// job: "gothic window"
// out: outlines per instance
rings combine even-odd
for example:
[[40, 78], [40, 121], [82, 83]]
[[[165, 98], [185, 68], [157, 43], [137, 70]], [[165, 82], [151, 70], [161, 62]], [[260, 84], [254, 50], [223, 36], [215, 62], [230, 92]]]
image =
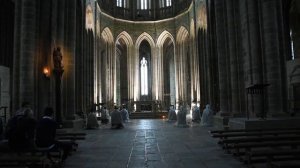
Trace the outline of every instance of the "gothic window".
[[172, 4], [171, 0], [166, 0], [166, 6], [168, 7], [172, 5]]
[[170, 7], [172, 4], [172, 0], [160, 0], [160, 7]]
[[140, 63], [141, 63], [140, 69], [141, 73], [141, 95], [148, 95], [148, 74], [147, 59], [146, 61], [145, 57], [143, 57]]
[[123, 7], [122, 2], [122, 0], [116, 0], [117, 6], [119, 7]]
[[149, 7], [148, 6], [149, 0], [140, 0], [140, 8], [143, 9], [148, 9]]
[[294, 46], [293, 37], [293, 33], [291, 29], [290, 32], [291, 45], [292, 59], [293, 61], [295, 59], [294, 50]]

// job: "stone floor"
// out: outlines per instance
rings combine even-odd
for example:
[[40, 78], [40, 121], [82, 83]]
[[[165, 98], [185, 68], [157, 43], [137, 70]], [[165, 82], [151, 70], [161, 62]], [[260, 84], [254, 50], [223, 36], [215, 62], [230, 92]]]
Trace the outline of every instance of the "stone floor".
[[174, 124], [161, 119], [134, 119], [125, 124], [125, 128], [121, 130], [114, 130], [110, 129], [109, 125], [101, 125], [100, 129], [90, 130], [86, 130], [87, 134], [86, 140], [79, 142], [79, 150], [66, 160], [65, 168], [241, 168], [245, 166], [230, 155], [225, 153], [217, 144], [217, 140], [210, 137], [208, 130], [213, 129], [201, 127], [198, 124], [190, 123], [188, 128], [181, 128], [174, 126]]

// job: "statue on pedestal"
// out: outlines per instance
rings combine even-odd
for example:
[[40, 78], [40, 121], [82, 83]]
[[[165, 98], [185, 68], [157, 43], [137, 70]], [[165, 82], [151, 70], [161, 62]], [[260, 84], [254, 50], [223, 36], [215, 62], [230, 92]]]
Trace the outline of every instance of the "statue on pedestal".
[[62, 62], [62, 55], [60, 47], [58, 47], [54, 50], [53, 54], [53, 58], [54, 68], [56, 70], [61, 70], [63, 69]]

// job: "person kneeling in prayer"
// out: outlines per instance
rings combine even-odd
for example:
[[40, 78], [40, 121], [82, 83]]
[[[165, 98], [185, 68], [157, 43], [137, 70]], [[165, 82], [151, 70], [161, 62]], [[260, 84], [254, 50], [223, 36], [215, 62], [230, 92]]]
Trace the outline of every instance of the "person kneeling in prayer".
[[116, 107], [115, 105], [114, 110], [111, 114], [111, 128], [114, 129], [119, 129], [124, 128], [123, 121], [120, 111], [119, 112], [117, 105]]

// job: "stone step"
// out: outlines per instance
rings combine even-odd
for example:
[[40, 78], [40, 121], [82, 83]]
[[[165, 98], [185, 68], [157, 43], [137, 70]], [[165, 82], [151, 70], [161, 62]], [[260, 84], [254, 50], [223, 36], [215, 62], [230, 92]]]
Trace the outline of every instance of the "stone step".
[[150, 112], [134, 112], [136, 113], [131, 113], [130, 115], [130, 119], [156, 119], [163, 118], [163, 116], [166, 118], [168, 114], [167, 112], [154, 112], [156, 113]]

